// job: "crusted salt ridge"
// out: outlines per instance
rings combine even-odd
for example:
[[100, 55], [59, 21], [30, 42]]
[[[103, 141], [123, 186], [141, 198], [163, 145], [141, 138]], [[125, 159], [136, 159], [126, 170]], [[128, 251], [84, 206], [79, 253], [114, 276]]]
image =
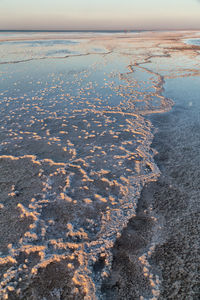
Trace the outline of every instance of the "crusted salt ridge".
[[0, 62], [0, 65], [12, 64], [25, 63], [31, 61], [41, 60], [50, 59], [64, 59], [74, 57], [78, 57], [92, 55], [107, 55], [111, 53], [112, 53], [112, 51], [109, 51], [105, 52], [91, 52], [80, 54], [73, 54], [62, 56], [63, 57], [57, 56], [47, 56], [35, 58], [30, 58], [22, 60], [18, 60], [5, 62]]

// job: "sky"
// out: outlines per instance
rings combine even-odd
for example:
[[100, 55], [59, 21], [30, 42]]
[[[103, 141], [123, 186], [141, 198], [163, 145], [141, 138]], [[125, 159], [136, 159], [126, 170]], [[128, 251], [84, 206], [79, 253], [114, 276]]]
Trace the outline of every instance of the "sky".
[[200, 29], [200, 0], [0, 0], [0, 30], [8, 29], [41, 30], [49, 29], [50, 30], [57, 30], [80, 29], [84, 30], [91, 29], [95, 30], [100, 29], [111, 29], [115, 30], [134, 29], [194, 29]]

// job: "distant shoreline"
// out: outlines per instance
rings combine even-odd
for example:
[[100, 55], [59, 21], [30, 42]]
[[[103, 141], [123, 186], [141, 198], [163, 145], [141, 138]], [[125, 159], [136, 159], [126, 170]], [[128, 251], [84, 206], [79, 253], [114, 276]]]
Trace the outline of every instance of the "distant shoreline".
[[19, 29], [0, 29], [0, 32], [40, 32], [38, 33], [43, 32], [84, 32], [89, 33], [87, 32], [102, 33], [121, 33], [125, 32], [129, 33], [134, 32], [149, 32], [153, 31], [157, 32], [180, 31], [200, 31], [200, 27], [199, 29], [134, 29], [127, 29], [126, 28], [119, 30], [103, 29], [99, 29], [95, 30], [91, 29], [76, 29], [62, 30], [64, 29], [59, 30], [55, 30], [41, 29], [42, 30], [36, 29], [27, 30]]

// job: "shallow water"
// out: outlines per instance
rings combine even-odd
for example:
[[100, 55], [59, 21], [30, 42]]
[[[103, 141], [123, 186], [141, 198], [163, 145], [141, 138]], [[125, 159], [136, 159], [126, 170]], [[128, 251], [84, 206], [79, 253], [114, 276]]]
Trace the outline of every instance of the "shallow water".
[[187, 45], [188, 44], [195, 45], [199, 46], [200, 44], [200, 38], [193, 38], [195, 39], [190, 39], [186, 40]]
[[[23, 294], [23, 288], [29, 279], [29, 274], [36, 278], [39, 271], [54, 262], [65, 262], [68, 267], [68, 275], [77, 288], [70, 293], [75, 294], [81, 291], [92, 297], [98, 295], [100, 282], [106, 275], [110, 266], [111, 256], [110, 251], [117, 237], [130, 218], [134, 215], [141, 190], [145, 183], [157, 178], [159, 171], [153, 159], [154, 151], [150, 146], [155, 130], [146, 116], [155, 113], [162, 113], [170, 110], [173, 102], [163, 96], [163, 78], [174, 64], [165, 65], [165, 58], [160, 62], [146, 64], [144, 58], [149, 56], [149, 49], [137, 49], [130, 43], [114, 40], [96, 40], [92, 39], [73, 39], [45, 40], [41, 38], [36, 40], [5, 41], [0, 43], [1, 62], [0, 69], [0, 125], [1, 129], [0, 160], [2, 194], [0, 202], [2, 212], [9, 221], [9, 225], [5, 222], [2, 236], [7, 232], [6, 238], [2, 237], [1, 254], [2, 277], [1, 286], [1, 294], [3, 298], [13, 289], [18, 290], [18, 295]], [[95, 267], [100, 259], [102, 267]], [[176, 61], [175, 73], [180, 68]]]

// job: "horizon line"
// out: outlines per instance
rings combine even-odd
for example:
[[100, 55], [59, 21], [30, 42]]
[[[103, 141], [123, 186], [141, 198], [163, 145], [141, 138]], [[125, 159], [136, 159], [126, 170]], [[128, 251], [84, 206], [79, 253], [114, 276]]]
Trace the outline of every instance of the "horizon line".
[[104, 31], [117, 32], [127, 32], [136, 31], [134, 32], [143, 31], [183, 31], [181, 30], [187, 31], [192, 30], [196, 31], [200, 30], [200, 28], [169, 28], [171, 29], [167, 28], [154, 29], [156, 28], [148, 29], [134, 29], [130, 28], [116, 29], [110, 29], [106, 28], [108, 29], [0, 29], [0, 32], [6, 32], [13, 31], [18, 32], [16, 31], [33, 32], [73, 32], [89, 32], [87, 31], [94, 32], [100, 32]]

